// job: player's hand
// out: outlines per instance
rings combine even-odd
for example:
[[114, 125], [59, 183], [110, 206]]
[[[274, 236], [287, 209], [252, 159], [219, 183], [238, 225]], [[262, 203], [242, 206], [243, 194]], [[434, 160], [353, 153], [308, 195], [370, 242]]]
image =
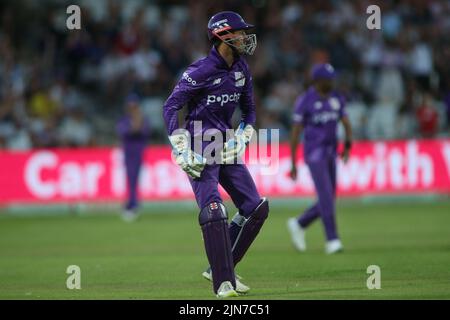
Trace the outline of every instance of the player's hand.
[[349, 150], [346, 150], [346, 149], [342, 152], [341, 157], [344, 163], [347, 163], [349, 156]]
[[206, 164], [206, 159], [189, 149], [187, 152], [182, 153], [175, 156], [176, 162], [181, 168], [184, 171], [191, 177], [195, 179], [199, 178]]
[[344, 149], [342, 153], [341, 152], [341, 157], [344, 163], [348, 163], [347, 162], [349, 158], [351, 148], [352, 144], [352, 142], [350, 141], [346, 141], [344, 145]]
[[254, 131], [253, 127], [249, 124], [245, 125], [242, 121], [235, 133], [234, 137], [226, 142], [225, 143], [222, 152], [222, 164], [232, 164], [236, 162], [236, 160], [243, 156], [245, 152], [246, 147], [250, 141]]
[[206, 164], [206, 159], [200, 155], [192, 151], [189, 146], [189, 137], [184, 134], [176, 134], [168, 137], [172, 145], [175, 158], [175, 161], [181, 168], [184, 171], [191, 177], [194, 179], [199, 178]]
[[293, 165], [290, 172], [290, 176], [292, 180], [296, 181], [297, 177], [297, 169], [295, 165]]
[[222, 163], [225, 164], [232, 164], [245, 153], [246, 145], [242, 138], [236, 137], [225, 142], [222, 152]]

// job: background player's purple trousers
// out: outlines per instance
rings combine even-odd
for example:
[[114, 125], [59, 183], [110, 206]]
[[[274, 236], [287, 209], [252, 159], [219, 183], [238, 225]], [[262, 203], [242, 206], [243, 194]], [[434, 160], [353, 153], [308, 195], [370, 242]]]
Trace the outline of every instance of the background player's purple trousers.
[[125, 154], [125, 166], [127, 179], [128, 191], [128, 198], [124, 209], [131, 210], [138, 208], [138, 199], [137, 190], [140, 170], [142, 162], [142, 152], [135, 152], [132, 154]]
[[321, 217], [324, 226], [326, 237], [328, 241], [338, 239], [335, 218], [335, 202], [336, 180], [336, 156], [335, 148], [329, 148], [320, 153], [322, 156], [307, 162], [316, 190], [318, 198], [318, 201], [311, 207], [306, 210], [303, 215], [299, 217], [298, 222], [304, 228], [308, 227], [312, 222]]

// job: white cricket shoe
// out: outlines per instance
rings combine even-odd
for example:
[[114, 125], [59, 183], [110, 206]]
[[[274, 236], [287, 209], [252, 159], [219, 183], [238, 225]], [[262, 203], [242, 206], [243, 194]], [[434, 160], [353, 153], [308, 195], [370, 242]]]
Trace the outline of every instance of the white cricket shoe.
[[339, 239], [335, 239], [335, 240], [328, 241], [325, 246], [325, 252], [328, 254], [332, 254], [340, 252], [343, 250], [343, 246], [340, 240]]
[[230, 281], [226, 281], [222, 282], [217, 292], [217, 297], [220, 298], [236, 297], [240, 295], [234, 290], [234, 289]]
[[[237, 274], [235, 279], [236, 285], [236, 291], [239, 293], [243, 294], [247, 293], [250, 289], [251, 288], [247, 286], [240, 281], [242, 278], [238, 275]], [[210, 269], [207, 269], [209, 270], [203, 272], [202, 275], [204, 278], [210, 281], [212, 281], [212, 275]]]
[[305, 233], [305, 229], [302, 228], [299, 224], [296, 218], [289, 218], [287, 222], [287, 227], [290, 233], [292, 241], [295, 247], [298, 251], [303, 252], [306, 250]]
[[133, 222], [138, 219], [139, 216], [138, 213], [132, 210], [124, 210], [121, 215], [122, 220], [126, 222]]

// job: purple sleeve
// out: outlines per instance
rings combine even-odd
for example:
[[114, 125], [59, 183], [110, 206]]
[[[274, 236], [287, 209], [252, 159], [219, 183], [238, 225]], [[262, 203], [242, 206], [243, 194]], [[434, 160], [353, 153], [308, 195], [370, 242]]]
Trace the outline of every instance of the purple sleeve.
[[116, 130], [118, 135], [122, 138], [123, 138], [129, 133], [131, 129], [131, 125], [127, 118], [123, 118], [117, 123]]
[[190, 69], [183, 73], [182, 78], [178, 82], [171, 94], [165, 103], [163, 107], [163, 115], [167, 130], [169, 136], [173, 131], [179, 128], [178, 119], [178, 111], [184, 107], [192, 98], [198, 94], [204, 84], [203, 77], [199, 70], [197, 69], [190, 72]]
[[306, 95], [301, 95], [296, 99], [294, 109], [293, 117], [292, 119], [294, 123], [299, 124], [304, 124], [307, 104], [306, 103]]
[[240, 100], [241, 102], [240, 104], [242, 112], [242, 121], [246, 124], [250, 124], [254, 127], [256, 120], [256, 111], [253, 92], [253, 80], [247, 65], [246, 64], [245, 75], [246, 81], [242, 95]]

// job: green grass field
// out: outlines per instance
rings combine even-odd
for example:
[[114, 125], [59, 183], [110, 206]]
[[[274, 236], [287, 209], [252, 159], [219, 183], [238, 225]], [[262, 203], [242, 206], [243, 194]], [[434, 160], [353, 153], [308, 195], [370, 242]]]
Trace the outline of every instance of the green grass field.
[[[207, 263], [196, 211], [182, 214], [160, 212], [143, 215], [137, 223], [125, 224], [114, 214], [95, 214], [48, 216], [28, 216], [0, 215], [0, 299], [215, 299], [209, 283], [200, 276]], [[450, 299], [450, 201], [433, 203], [343, 204], [338, 205], [338, 223], [345, 249], [340, 255], [326, 256], [323, 252], [324, 241], [321, 223], [316, 222], [307, 232], [308, 252], [301, 254], [293, 250], [285, 225], [286, 219], [306, 207], [302, 204], [296, 209], [291, 206], [274, 206], [262, 231], [245, 258], [237, 267], [237, 271], [252, 289], [249, 294], [237, 299]], [[73, 264], [81, 267], [81, 290], [67, 290], [66, 285], [66, 267]], [[368, 290], [366, 286], [367, 275], [366, 270], [369, 265], [378, 265], [381, 269], [381, 290]]]

